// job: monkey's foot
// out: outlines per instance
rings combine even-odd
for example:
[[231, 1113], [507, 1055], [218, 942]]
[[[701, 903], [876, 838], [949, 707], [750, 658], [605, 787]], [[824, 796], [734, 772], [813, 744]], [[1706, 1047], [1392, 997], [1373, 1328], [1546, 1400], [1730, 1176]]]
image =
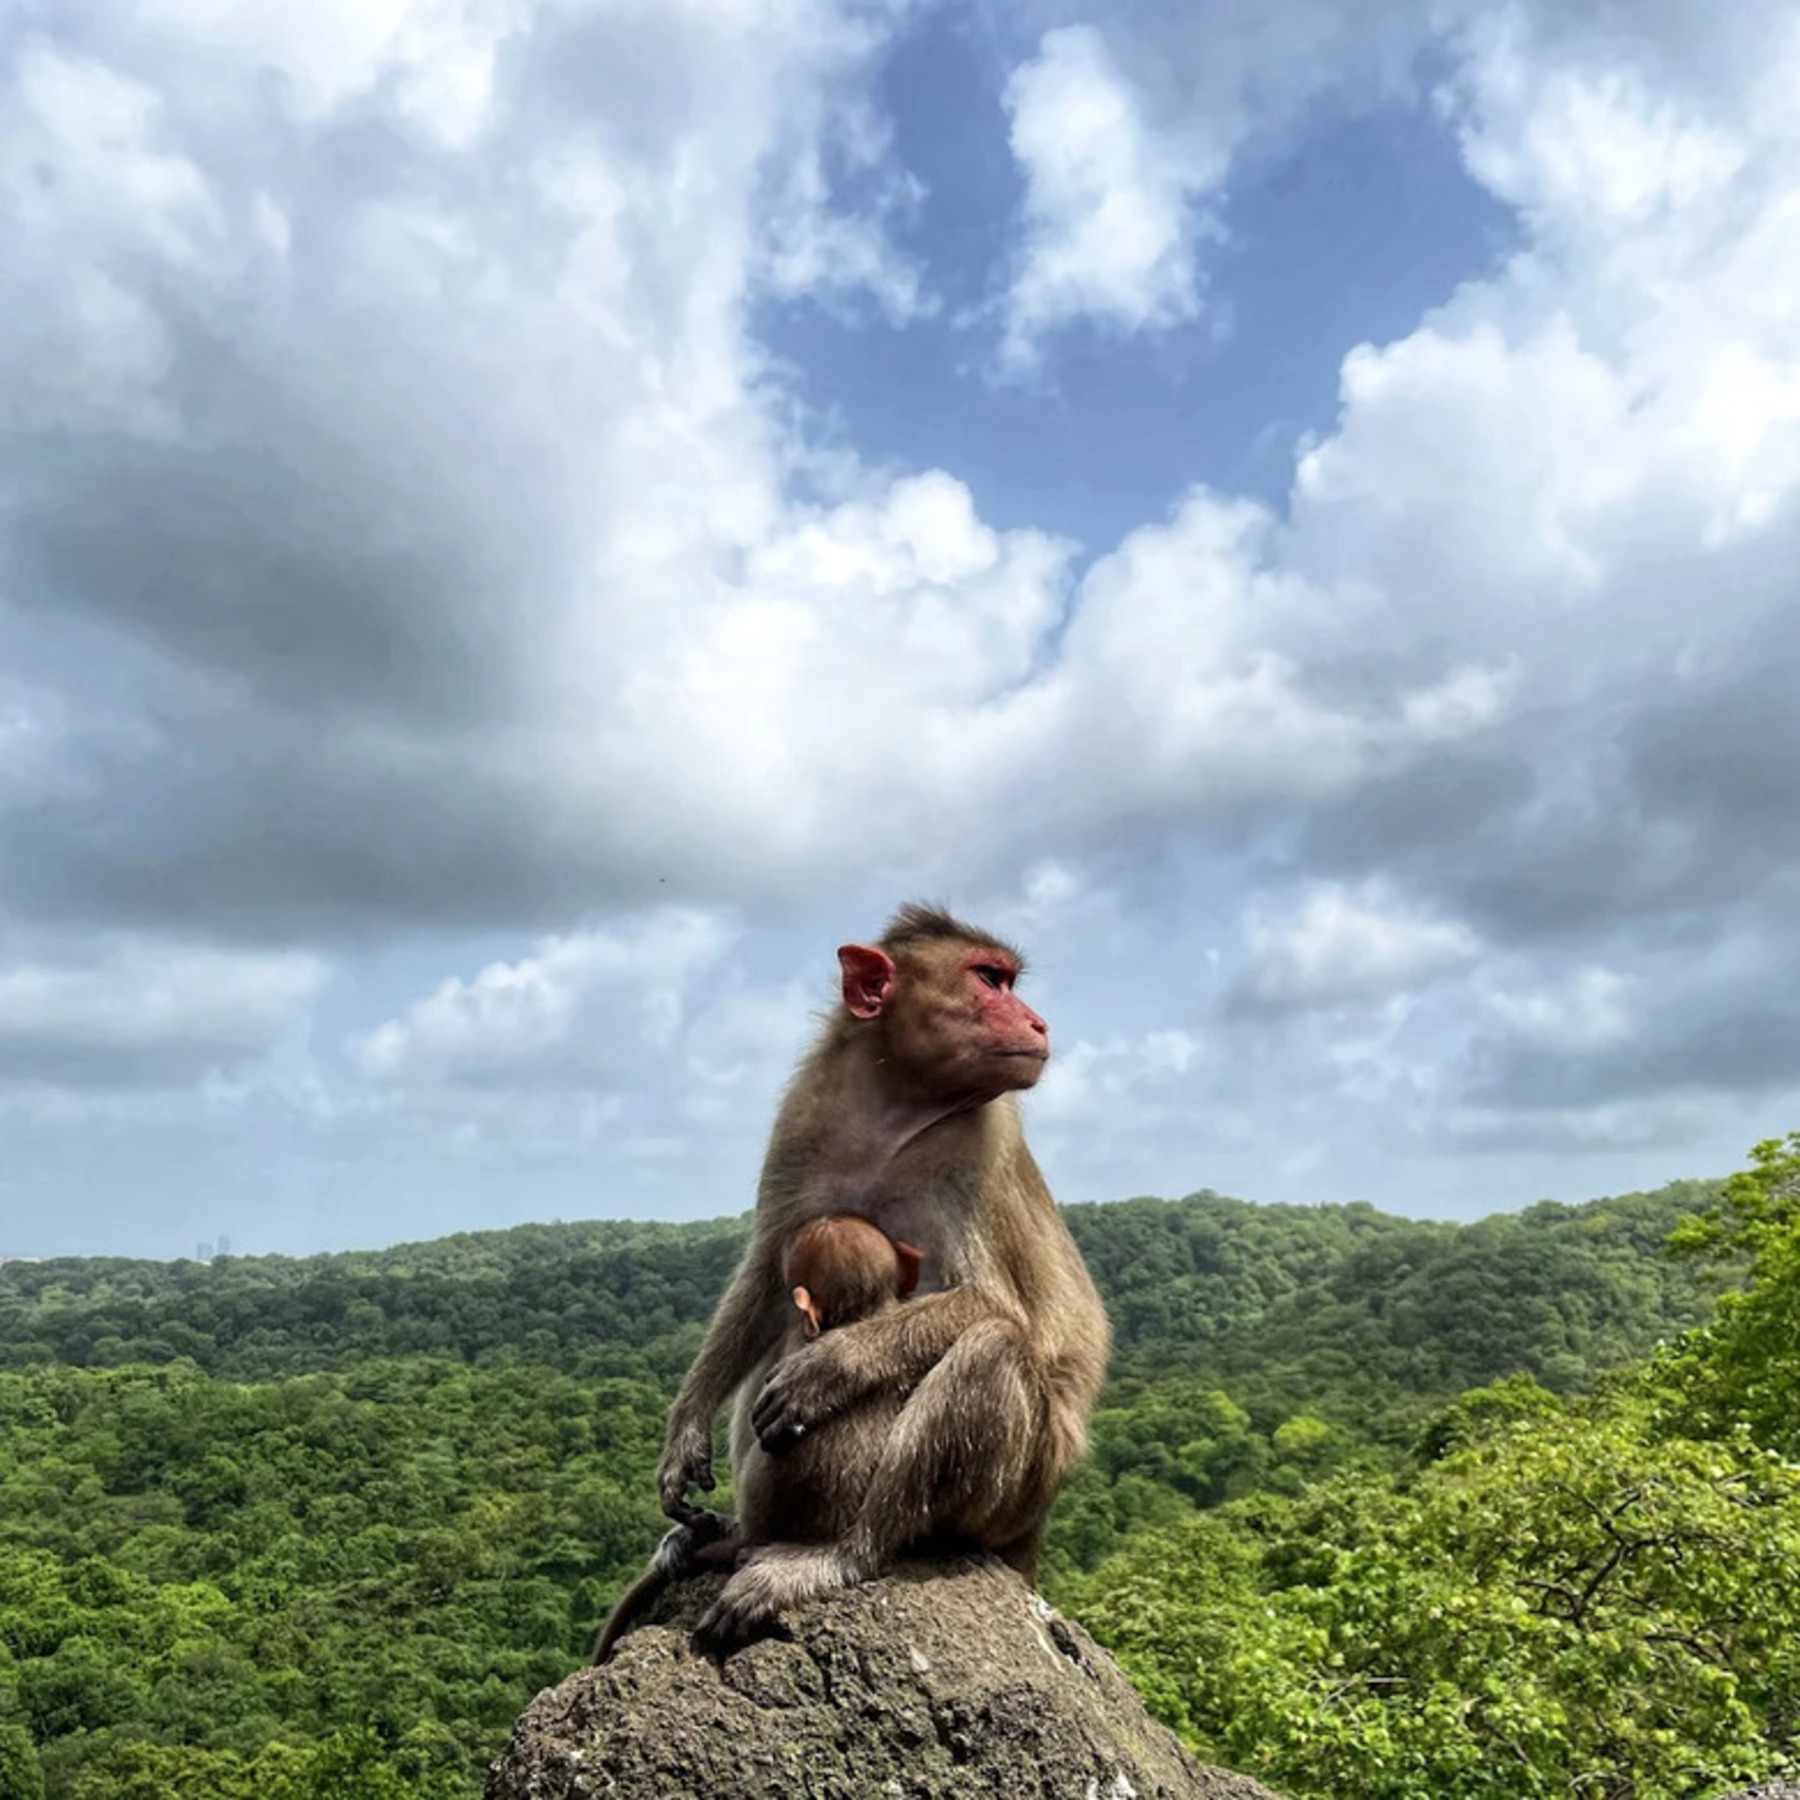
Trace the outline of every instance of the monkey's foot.
[[801, 1546], [772, 1546], [756, 1551], [748, 1562], [730, 1578], [719, 1597], [700, 1619], [695, 1635], [703, 1645], [725, 1652], [742, 1645], [768, 1626], [778, 1614], [822, 1593], [846, 1586], [862, 1578], [862, 1574], [841, 1550], [831, 1547]]
[[652, 1566], [659, 1573], [671, 1579], [678, 1579], [699, 1572], [699, 1551], [730, 1536], [734, 1521], [713, 1511], [697, 1511], [690, 1522], [672, 1527], [663, 1537], [653, 1555]]

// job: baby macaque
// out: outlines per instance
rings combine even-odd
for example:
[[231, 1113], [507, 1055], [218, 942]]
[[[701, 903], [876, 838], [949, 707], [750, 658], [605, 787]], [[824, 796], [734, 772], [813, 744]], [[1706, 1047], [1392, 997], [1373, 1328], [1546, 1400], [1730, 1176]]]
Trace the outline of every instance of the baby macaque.
[[[734, 1567], [751, 1548], [774, 1543], [819, 1544], [841, 1538], [854, 1518], [906, 1395], [876, 1388], [810, 1433], [800, 1430], [791, 1448], [777, 1458], [753, 1443], [746, 1448], [737, 1473], [739, 1511], [735, 1525], [718, 1513], [704, 1512], [667, 1533], [650, 1566], [618, 1602], [596, 1640], [593, 1662], [607, 1662], [618, 1640], [672, 1581], [710, 1568]], [[794, 1234], [783, 1253], [782, 1274], [794, 1308], [782, 1354], [798, 1349], [831, 1329], [879, 1315], [912, 1293], [919, 1279], [920, 1254], [854, 1214], [817, 1217]]]

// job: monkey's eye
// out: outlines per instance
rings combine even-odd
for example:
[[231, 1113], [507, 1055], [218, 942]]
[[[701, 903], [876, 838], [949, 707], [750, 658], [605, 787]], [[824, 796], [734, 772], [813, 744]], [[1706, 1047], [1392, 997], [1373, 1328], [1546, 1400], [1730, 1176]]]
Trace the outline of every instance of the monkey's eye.
[[985, 984], [994, 989], [1003, 989], [1009, 987], [1014, 979], [1013, 971], [1000, 965], [975, 965], [974, 972]]

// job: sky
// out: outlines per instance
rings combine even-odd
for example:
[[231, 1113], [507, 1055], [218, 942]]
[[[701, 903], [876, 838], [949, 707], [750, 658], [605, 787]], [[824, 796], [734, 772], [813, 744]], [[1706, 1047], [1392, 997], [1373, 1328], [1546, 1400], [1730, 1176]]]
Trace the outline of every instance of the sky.
[[836, 945], [871, 938], [902, 899], [935, 899], [1024, 942], [1054, 1061], [1027, 1105], [1028, 1133], [1061, 1200], [1218, 1191], [1452, 1218], [1723, 1173], [1800, 1114], [1800, 17], [1786, 0], [960, 0], [13, 0], [0, 33], [0, 1255], [316, 1252], [562, 1217], [712, 1217], [748, 1208], [774, 1099], [834, 992]]

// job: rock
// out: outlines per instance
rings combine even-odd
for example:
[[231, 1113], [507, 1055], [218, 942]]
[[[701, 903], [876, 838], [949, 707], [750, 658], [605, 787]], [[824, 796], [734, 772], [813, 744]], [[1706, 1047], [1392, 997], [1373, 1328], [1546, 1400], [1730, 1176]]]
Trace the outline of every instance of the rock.
[[1722, 1800], [1800, 1800], [1800, 1785], [1786, 1781], [1776, 1781], [1735, 1792], [1731, 1795], [1722, 1797]]
[[1112, 1658], [993, 1558], [905, 1564], [889, 1577], [811, 1602], [786, 1620], [781, 1634], [751, 1644], [720, 1662], [692, 1651], [691, 1628], [723, 1577], [702, 1577], [678, 1584], [622, 1643], [606, 1668], [582, 1670], [532, 1701], [487, 1777], [486, 1800], [560, 1800], [609, 1795], [617, 1800], [881, 1800], [970, 1800], [979, 1795], [1013, 1800], [1276, 1800], [1267, 1789], [1242, 1776], [1202, 1767], [1147, 1713]]

